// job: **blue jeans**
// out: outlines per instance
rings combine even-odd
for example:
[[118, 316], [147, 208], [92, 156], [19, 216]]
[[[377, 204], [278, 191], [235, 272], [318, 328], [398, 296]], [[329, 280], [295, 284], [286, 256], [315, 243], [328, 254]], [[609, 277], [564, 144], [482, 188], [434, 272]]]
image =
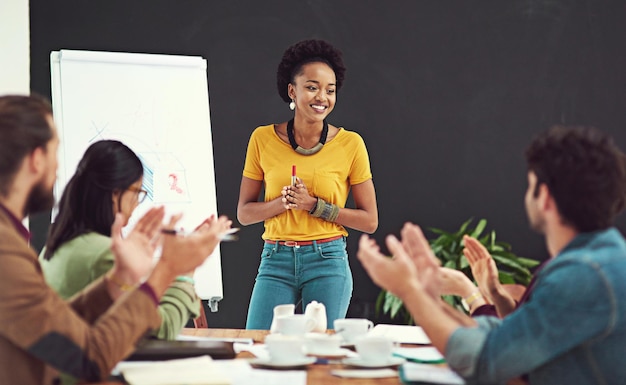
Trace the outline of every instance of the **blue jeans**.
[[302, 299], [303, 307], [314, 300], [325, 305], [327, 316], [327, 327], [331, 329], [335, 319], [344, 318], [347, 312], [353, 288], [353, 282], [348, 260], [345, 237], [325, 243], [318, 243], [314, 241], [312, 245], [298, 246], [294, 247], [277, 244], [264, 243], [260, 264], [249, 306], [246, 329], [270, 329], [273, 316], [273, 308], [280, 304], [296, 304], [298, 300]]

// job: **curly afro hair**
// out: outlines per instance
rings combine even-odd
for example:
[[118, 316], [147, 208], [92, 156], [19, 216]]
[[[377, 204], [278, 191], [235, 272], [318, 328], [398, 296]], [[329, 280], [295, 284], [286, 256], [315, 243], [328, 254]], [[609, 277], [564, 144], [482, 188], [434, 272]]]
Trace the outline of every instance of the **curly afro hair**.
[[332, 68], [335, 73], [336, 79], [336, 89], [338, 92], [342, 85], [345, 75], [346, 68], [343, 63], [341, 52], [326, 41], [313, 39], [298, 42], [287, 49], [284, 53], [277, 70], [277, 86], [280, 97], [287, 103], [292, 102], [288, 94], [288, 84], [293, 82], [294, 77], [301, 71], [303, 65], [313, 62], [322, 62], [327, 64]]

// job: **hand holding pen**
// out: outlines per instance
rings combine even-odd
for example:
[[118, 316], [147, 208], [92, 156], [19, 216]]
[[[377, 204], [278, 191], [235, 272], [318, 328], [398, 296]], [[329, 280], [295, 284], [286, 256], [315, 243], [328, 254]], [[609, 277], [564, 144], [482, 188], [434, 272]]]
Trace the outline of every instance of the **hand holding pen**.
[[[238, 235], [234, 234], [240, 230], [240, 228], [231, 228], [219, 235], [219, 240], [223, 242], [236, 241], [238, 240]], [[163, 228], [165, 229], [161, 229], [161, 234], [172, 235], [187, 236], [193, 233], [187, 233], [183, 231], [172, 229], [167, 229]]]
[[[146, 280], [155, 298], [160, 298], [176, 276], [187, 274], [197, 268], [211, 255], [223, 236], [232, 232], [231, 227], [232, 221], [225, 216], [221, 216], [217, 219], [211, 218], [187, 236], [174, 236], [166, 234], [176, 234], [175, 225], [182, 218], [180, 214], [172, 216], [167, 225], [163, 226], [164, 208], [159, 206], [151, 209], [141, 218], [126, 237], [121, 237], [121, 228], [124, 220], [121, 215], [116, 215], [116, 220], [112, 227], [112, 242], [111, 249], [115, 257], [115, 265], [107, 275], [107, 288], [111, 297], [115, 299], [121, 295], [125, 285], [130, 286], [135, 285], [143, 274], [144, 267], [153, 267]], [[154, 266], [152, 258], [155, 244], [161, 240], [162, 250], [161, 256]]]
[[161, 229], [163, 235], [163, 247], [160, 261], [163, 261], [169, 265], [176, 266], [176, 275], [181, 275], [193, 270], [201, 264], [207, 256], [211, 255], [224, 236], [233, 231], [231, 228], [232, 221], [225, 216], [220, 216], [200, 225], [192, 232], [184, 236], [175, 229], [176, 223], [180, 217], [175, 215], [170, 220], [168, 224]]
[[[202, 231], [210, 228], [212, 224], [216, 221], [215, 215], [212, 215], [203, 221], [196, 227], [192, 233], [188, 233], [183, 230], [177, 230], [173, 228], [162, 228], [161, 231], [162, 234], [173, 235], [179, 235], [186, 236], [194, 233], [195, 232]], [[238, 236], [235, 233], [239, 231], [239, 228], [229, 228], [219, 235], [220, 241], [234, 241], [238, 240]], [[174, 221], [177, 222], [180, 218], [179, 214]]]

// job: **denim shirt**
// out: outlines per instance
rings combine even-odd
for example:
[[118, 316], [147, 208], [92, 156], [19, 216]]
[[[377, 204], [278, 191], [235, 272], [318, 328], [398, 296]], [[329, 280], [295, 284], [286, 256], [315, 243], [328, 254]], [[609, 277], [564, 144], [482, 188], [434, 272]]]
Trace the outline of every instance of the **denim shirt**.
[[539, 272], [531, 298], [517, 310], [502, 320], [492, 317], [477, 317], [478, 327], [460, 328], [454, 331], [446, 345], [446, 356], [448, 364], [471, 384], [502, 384], [512, 378], [527, 374], [531, 384], [619, 384], [626, 380], [626, 241], [617, 229], [611, 228], [606, 230], [580, 234]]

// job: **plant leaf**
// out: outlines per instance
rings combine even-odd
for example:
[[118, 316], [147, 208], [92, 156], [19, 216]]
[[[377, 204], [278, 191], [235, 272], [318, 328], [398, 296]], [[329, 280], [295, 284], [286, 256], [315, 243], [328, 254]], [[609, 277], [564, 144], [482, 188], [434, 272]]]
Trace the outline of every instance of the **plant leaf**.
[[450, 295], [443, 295], [442, 298], [445, 302], [452, 306], [455, 306], [455, 300], [454, 296]]
[[469, 263], [464, 255], [462, 255], [459, 260], [459, 267], [460, 269], [464, 269], [468, 267], [469, 267]]
[[513, 273], [513, 277], [517, 283], [521, 284], [527, 287], [533, 277], [530, 275], [524, 276], [526, 275], [521, 275], [517, 273]]
[[394, 296], [394, 301], [391, 307], [391, 311], [390, 314], [391, 318], [395, 318], [400, 310], [403, 308], [403, 303], [399, 298]]
[[458, 237], [460, 237], [466, 233], [467, 228], [469, 225], [473, 220], [473, 218], [470, 218], [462, 224], [460, 228], [455, 234]]
[[383, 313], [383, 306], [385, 302], [386, 298], [386, 290], [382, 289], [384, 290], [381, 290], [377, 297], [375, 304], [375, 313], [377, 317], [380, 317]]
[[502, 241], [497, 241], [495, 244], [500, 246], [506, 249], [507, 250], [511, 250], [512, 248], [512, 247], [509, 243]]
[[499, 279], [502, 284], [512, 284], [516, 283], [516, 282], [512, 275], [508, 273], [504, 272], [499, 272]]
[[478, 238], [485, 228], [487, 223], [486, 219], [481, 219], [473, 231], [471, 235], [472, 237], [477, 238]]
[[539, 261], [532, 259], [521, 257], [517, 257], [517, 262], [521, 264], [523, 266], [528, 268], [532, 268], [537, 266], [541, 263]]
[[493, 244], [488, 250], [491, 252], [506, 251], [502, 246], [495, 244]]
[[442, 249], [441, 252], [442, 255], [446, 261], [455, 261], [455, 255], [453, 254], [449, 251], [445, 249]]
[[515, 272], [517, 272], [521, 274], [530, 275], [530, 271], [526, 268], [522, 266], [514, 260], [512, 259], [507, 258], [497, 254], [492, 255], [492, 256], [497, 263], [501, 265], [511, 269]]
[[441, 229], [429, 227], [427, 229], [432, 232], [436, 234], [443, 235], [451, 235], [451, 234]]
[[482, 237], [478, 239], [480, 243], [487, 247], [489, 238], [490, 236], [491, 235], [487, 234]]

